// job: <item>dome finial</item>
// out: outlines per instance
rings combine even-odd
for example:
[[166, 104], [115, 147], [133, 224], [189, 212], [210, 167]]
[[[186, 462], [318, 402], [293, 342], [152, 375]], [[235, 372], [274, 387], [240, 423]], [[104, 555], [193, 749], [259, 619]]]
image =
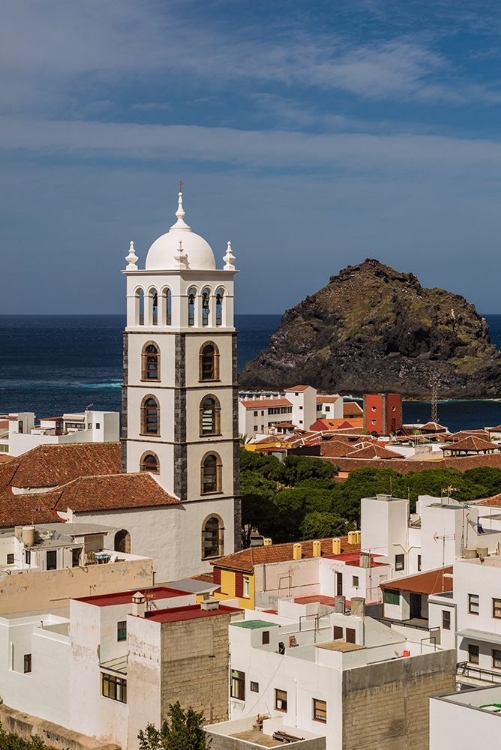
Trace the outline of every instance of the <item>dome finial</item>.
[[170, 229], [185, 229], [190, 230], [191, 228], [185, 223], [184, 218], [186, 214], [184, 210], [183, 203], [183, 184], [182, 179], [179, 183], [178, 202], [178, 208], [175, 214], [177, 218], [177, 222]]
[[138, 257], [135, 252], [134, 243], [132, 240], [130, 243], [129, 252], [125, 259], [128, 263], [126, 270], [137, 270], [137, 265]]
[[234, 262], [236, 257], [233, 255], [231, 242], [228, 240], [227, 246], [227, 250], [225, 255], [222, 259], [226, 262], [223, 270], [231, 270], [231, 271], [235, 270]]

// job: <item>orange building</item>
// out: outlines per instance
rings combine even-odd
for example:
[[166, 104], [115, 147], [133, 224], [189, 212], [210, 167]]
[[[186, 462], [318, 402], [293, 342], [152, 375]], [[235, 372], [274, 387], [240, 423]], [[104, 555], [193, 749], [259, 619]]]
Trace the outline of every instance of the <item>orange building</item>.
[[392, 393], [376, 393], [374, 394], [364, 394], [364, 406], [363, 410], [364, 418], [364, 429], [371, 433], [376, 433], [379, 435], [388, 435], [401, 429], [402, 425], [402, 398], [400, 394]]

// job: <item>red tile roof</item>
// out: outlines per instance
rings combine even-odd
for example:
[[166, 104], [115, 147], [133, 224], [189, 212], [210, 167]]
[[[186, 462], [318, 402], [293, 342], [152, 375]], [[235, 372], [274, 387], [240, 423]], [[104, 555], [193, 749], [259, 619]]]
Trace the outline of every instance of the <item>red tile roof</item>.
[[489, 497], [475, 502], [475, 505], [487, 506], [496, 507], [501, 507], [501, 493]]
[[486, 430], [463, 430], [458, 432], [450, 434], [445, 438], [449, 442], [458, 442], [468, 437], [473, 436], [479, 437], [489, 441], [490, 436]]
[[14, 495], [10, 492], [0, 492], [0, 528], [12, 528], [16, 526], [21, 526], [35, 524], [62, 522], [58, 515], [49, 502], [44, 501], [38, 493], [30, 494]]
[[[0, 467], [0, 486], [5, 487], [9, 484], [16, 488], [43, 488], [54, 487], [64, 484], [82, 476], [116, 474], [120, 473], [120, 443], [89, 443], [40, 445]], [[6, 481], [6, 476], [10, 471], [11, 476]]]
[[452, 452], [473, 452], [494, 451], [499, 450], [499, 446], [476, 435], [469, 435], [461, 440], [453, 442], [443, 446], [440, 450]]
[[296, 392], [303, 391], [307, 390], [310, 386], [306, 385], [296, 385], [296, 386], [284, 389], [286, 393], [287, 392]]
[[240, 403], [247, 409], [254, 409], [256, 410], [270, 407], [291, 406], [293, 405], [288, 399], [282, 398], [272, 398], [268, 399], [261, 399], [241, 400]]
[[241, 612], [243, 611], [240, 609], [220, 604], [218, 608], [213, 610], [207, 610], [201, 609], [200, 605], [194, 605], [157, 611], [147, 612], [144, 618], [160, 623], [166, 623], [179, 622], [196, 619], [200, 619], [225, 615], [229, 615]]
[[343, 413], [344, 417], [348, 418], [352, 417], [359, 418], [363, 416], [363, 410], [361, 406], [356, 402], [343, 402]]
[[317, 395], [316, 400], [317, 404], [328, 403], [335, 403], [341, 397], [338, 395]]
[[[268, 546], [252, 547], [221, 557], [212, 563], [215, 567], [245, 572], [252, 572], [255, 565], [289, 561], [293, 561], [293, 543], [284, 543]], [[302, 541], [302, 558], [313, 558], [313, 540]], [[360, 544], [349, 544], [346, 537], [341, 537], [341, 550], [345, 552], [349, 551], [353, 552], [360, 551]], [[332, 554], [332, 538], [320, 539], [322, 556]]]
[[[462, 472], [474, 468], [487, 466], [501, 469], [501, 452], [494, 453], [458, 456], [427, 460], [406, 459], [402, 457], [391, 460], [391, 468], [400, 473], [406, 474], [415, 471], [442, 468], [455, 468]], [[350, 472], [361, 468], [372, 467], [383, 467], [388, 468], [388, 461], [380, 459], [337, 458], [325, 456], [325, 460], [335, 463], [342, 472]]]
[[347, 455], [348, 458], [357, 459], [381, 459], [385, 460], [401, 458], [401, 454], [399, 454], [376, 445], [371, 445], [369, 446], [352, 452]]
[[298, 597], [294, 599], [294, 602], [299, 604], [318, 603], [329, 606], [334, 606], [335, 602], [333, 597], [328, 597], [330, 596], [315, 594], [317, 595]]
[[453, 578], [448, 576], [454, 571], [452, 565], [447, 567], [425, 572], [415, 575], [389, 581], [380, 582], [380, 587], [383, 589], [397, 590], [428, 595], [453, 591]]
[[353, 453], [353, 446], [348, 442], [344, 442], [340, 440], [335, 439], [321, 444], [321, 455], [325, 457], [345, 457], [349, 453]]

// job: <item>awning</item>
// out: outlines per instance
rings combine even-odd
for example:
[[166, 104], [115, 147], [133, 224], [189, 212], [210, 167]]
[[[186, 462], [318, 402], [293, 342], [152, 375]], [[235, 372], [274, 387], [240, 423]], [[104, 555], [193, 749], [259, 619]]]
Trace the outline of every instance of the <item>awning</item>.
[[491, 633], [484, 631], [479, 631], [471, 629], [464, 629], [466, 630], [457, 631], [457, 636], [469, 639], [470, 640], [485, 641], [483, 642], [493, 643], [497, 645], [501, 645], [501, 634]]

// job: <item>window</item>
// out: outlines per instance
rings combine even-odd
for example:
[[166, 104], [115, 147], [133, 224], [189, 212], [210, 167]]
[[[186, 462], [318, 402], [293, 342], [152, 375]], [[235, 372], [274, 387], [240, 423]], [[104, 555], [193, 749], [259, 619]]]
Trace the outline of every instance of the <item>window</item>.
[[216, 326], [221, 326], [223, 322], [223, 304], [224, 290], [220, 287], [216, 292]]
[[194, 326], [195, 322], [195, 304], [196, 288], [193, 287], [188, 290], [188, 326]]
[[218, 399], [214, 396], [206, 396], [202, 401], [200, 405], [200, 436], [220, 434], [220, 404]]
[[7, 565], [11, 565], [14, 564], [14, 554], [12, 553], [8, 553], [7, 556]]
[[422, 557], [421, 555], [417, 555], [417, 568], [418, 572], [420, 572], [422, 567]]
[[117, 641], [126, 641], [127, 639], [127, 622], [125, 621], [118, 621], [117, 624]]
[[251, 681], [250, 684], [250, 688], [251, 692], [259, 692], [259, 685], [257, 682]]
[[475, 665], [479, 665], [479, 646], [470, 644], [468, 646], [468, 662]]
[[221, 519], [215, 516], [211, 516], [206, 521], [203, 527], [202, 534], [202, 559], [205, 559], [223, 554], [224, 550], [224, 530]]
[[243, 576], [243, 598], [250, 598], [250, 580], [248, 576]]
[[253, 416], [256, 417], [258, 416], [258, 411], [254, 411]]
[[135, 297], [135, 325], [144, 325], [144, 291], [141, 289], [137, 289]]
[[149, 293], [150, 301], [150, 307], [151, 313], [150, 320], [152, 325], [158, 325], [158, 295], [157, 290], [151, 289]]
[[142, 380], [159, 380], [160, 378], [159, 368], [160, 360], [160, 355], [157, 346], [152, 343], [144, 346], [142, 352]]
[[95, 427], [96, 430], [100, 430], [101, 426], [99, 422], [96, 422]]
[[32, 657], [31, 653], [29, 654], [25, 654], [24, 657], [24, 673], [30, 673], [32, 670]]
[[159, 436], [160, 410], [159, 405], [155, 397], [149, 396], [143, 400], [142, 407], [142, 427], [141, 431], [143, 435], [151, 435]]
[[339, 626], [334, 626], [333, 631], [333, 638], [334, 640], [338, 640], [343, 639], [344, 635], [343, 627]]
[[388, 589], [384, 589], [383, 600], [384, 604], [393, 605], [400, 605], [400, 591], [395, 591]]
[[158, 474], [159, 472], [159, 461], [157, 456], [153, 453], [148, 452], [141, 457], [140, 467], [140, 471], [153, 473]]
[[201, 466], [201, 494], [205, 494], [219, 492], [221, 491], [221, 469], [222, 467], [219, 455], [214, 453], [210, 453], [203, 458]]
[[356, 588], [360, 587], [359, 586], [359, 576], [352, 576], [352, 586]]
[[492, 613], [493, 618], [500, 619], [501, 617], [501, 599], [497, 598], [493, 598], [492, 603], [493, 615]]
[[468, 594], [468, 613], [478, 615], [479, 613], [479, 595], [473, 594]]
[[326, 723], [327, 717], [327, 706], [326, 701], [315, 699], [313, 699], [313, 720], [321, 722]]
[[82, 551], [82, 548], [76, 548], [72, 549], [72, 567], [78, 567], [80, 564], [80, 559]]
[[116, 676], [104, 673], [101, 673], [101, 678], [102, 696], [124, 703], [127, 703], [127, 680]]
[[356, 642], [356, 633], [355, 629], [351, 628], [346, 628], [346, 642], [349, 643], [355, 644]]
[[442, 613], [442, 628], [445, 630], [450, 630], [451, 628], [451, 614], [450, 610], [443, 610]]
[[25, 549], [25, 564], [27, 565], [31, 565], [31, 551]]
[[231, 670], [231, 686], [230, 693], [231, 697], [240, 700], [245, 701], [245, 673], [237, 670]]
[[501, 650], [495, 649], [493, 649], [492, 654], [492, 665], [493, 669], [501, 669]]
[[395, 570], [398, 571], [404, 570], [405, 566], [405, 555], [403, 554], [399, 554], [395, 555]]
[[287, 712], [287, 692], [279, 689], [275, 689], [275, 709], [277, 710]]
[[270, 642], [270, 632], [268, 631], [263, 631], [262, 634], [262, 644], [265, 645], [269, 644]]
[[166, 326], [170, 326], [172, 321], [172, 297], [170, 289], [165, 289], [163, 293], [164, 309], [164, 323]]
[[202, 292], [202, 326], [209, 326], [210, 306], [210, 289], [205, 288]]
[[46, 570], [57, 570], [57, 550], [49, 550], [46, 554]]
[[219, 352], [215, 344], [207, 343], [200, 349], [200, 370], [199, 377], [200, 381], [219, 380]]

